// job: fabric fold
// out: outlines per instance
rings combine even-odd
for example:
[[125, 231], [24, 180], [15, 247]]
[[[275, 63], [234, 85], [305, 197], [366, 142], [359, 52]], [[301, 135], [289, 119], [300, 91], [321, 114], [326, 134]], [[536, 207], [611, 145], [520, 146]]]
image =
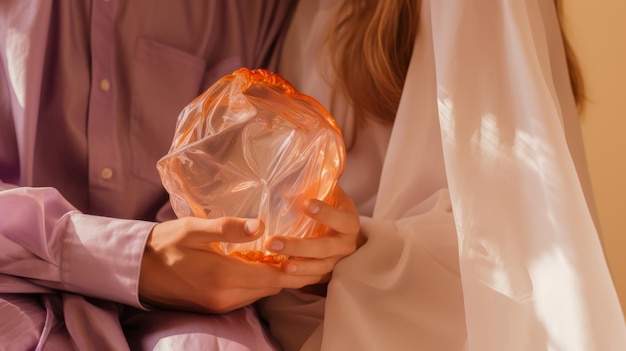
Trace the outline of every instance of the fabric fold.
[[[437, 82], [437, 97], [446, 169], [459, 241], [460, 266], [466, 310], [469, 348], [476, 350], [620, 350], [626, 347], [623, 316], [565, 136], [562, 120], [578, 122], [573, 106], [563, 109], [562, 105], [572, 104], [571, 91], [561, 75], [555, 77], [551, 64], [567, 67], [559, 33], [547, 33], [559, 27], [547, 28], [542, 20], [557, 21], [555, 8], [528, 1], [487, 1], [471, 5], [460, 2], [432, 2], [431, 15]], [[565, 101], [558, 101], [563, 95], [571, 95]]]

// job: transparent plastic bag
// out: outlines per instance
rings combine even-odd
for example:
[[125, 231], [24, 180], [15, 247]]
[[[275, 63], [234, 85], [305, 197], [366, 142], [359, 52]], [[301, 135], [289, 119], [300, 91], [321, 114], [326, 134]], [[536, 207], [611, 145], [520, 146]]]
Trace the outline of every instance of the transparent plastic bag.
[[330, 114], [313, 98], [299, 93], [288, 82], [278, 75], [262, 69], [252, 70], [242, 68], [222, 78], [190, 103], [179, 115], [174, 139], [168, 154], [158, 161], [157, 166], [163, 185], [170, 195], [170, 200], [177, 217], [194, 216], [204, 218], [216, 218], [226, 216], [262, 219], [265, 223], [265, 231], [260, 239], [247, 243], [221, 243], [217, 246], [226, 253], [237, 255], [247, 260], [274, 263], [280, 263], [285, 257], [268, 253], [263, 248], [263, 243], [269, 235], [275, 234], [307, 237], [320, 235], [324, 228], [304, 214], [302, 206], [305, 199], [315, 198], [331, 203], [335, 203], [336, 183], [344, 169], [345, 149], [341, 133]]

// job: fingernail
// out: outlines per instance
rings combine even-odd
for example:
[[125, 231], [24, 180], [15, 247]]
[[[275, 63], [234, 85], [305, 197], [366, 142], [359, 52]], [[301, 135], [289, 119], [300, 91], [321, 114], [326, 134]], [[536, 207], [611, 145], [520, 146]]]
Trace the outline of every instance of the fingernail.
[[256, 234], [259, 229], [260, 225], [260, 223], [258, 219], [250, 219], [245, 222], [244, 227], [245, 230], [247, 234], [252, 235]]
[[311, 214], [315, 214], [319, 213], [320, 209], [319, 205], [311, 201], [308, 205], [307, 208], [307, 212]]
[[296, 264], [290, 263], [291, 264], [287, 264], [285, 268], [284, 267], [285, 272], [289, 273], [293, 273], [297, 271], [298, 268]]
[[268, 249], [272, 251], [279, 251], [283, 249], [285, 245], [283, 241], [274, 238], [270, 240], [268, 245]]

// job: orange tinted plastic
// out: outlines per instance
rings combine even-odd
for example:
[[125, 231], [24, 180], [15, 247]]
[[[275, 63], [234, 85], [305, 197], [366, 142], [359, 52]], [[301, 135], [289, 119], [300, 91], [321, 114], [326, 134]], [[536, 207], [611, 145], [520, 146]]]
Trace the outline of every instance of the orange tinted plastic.
[[335, 202], [336, 183], [344, 169], [345, 149], [341, 133], [330, 114], [313, 98], [299, 93], [288, 82], [278, 75], [265, 70], [251, 70], [243, 68], [221, 79], [189, 104], [179, 115], [176, 132], [170, 151], [156, 165], [177, 217], [193, 216], [205, 218], [228, 216], [262, 219], [265, 223], [265, 231], [261, 238], [249, 243], [221, 243], [220, 248], [225, 252], [253, 261], [278, 263], [286, 257], [269, 255], [262, 247], [267, 236], [275, 234], [305, 237], [320, 235], [324, 229], [304, 214], [302, 204], [305, 199], [315, 198], [331, 203]]

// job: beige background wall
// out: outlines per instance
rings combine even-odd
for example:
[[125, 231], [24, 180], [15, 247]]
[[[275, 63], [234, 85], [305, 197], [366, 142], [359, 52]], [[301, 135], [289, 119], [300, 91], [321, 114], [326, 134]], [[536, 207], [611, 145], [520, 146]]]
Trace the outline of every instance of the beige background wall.
[[622, 310], [626, 313], [626, 0], [563, 0], [565, 30], [580, 61], [589, 100], [583, 115], [582, 128], [592, 185], [598, 209], [603, 241], [607, 258], [622, 304]]

